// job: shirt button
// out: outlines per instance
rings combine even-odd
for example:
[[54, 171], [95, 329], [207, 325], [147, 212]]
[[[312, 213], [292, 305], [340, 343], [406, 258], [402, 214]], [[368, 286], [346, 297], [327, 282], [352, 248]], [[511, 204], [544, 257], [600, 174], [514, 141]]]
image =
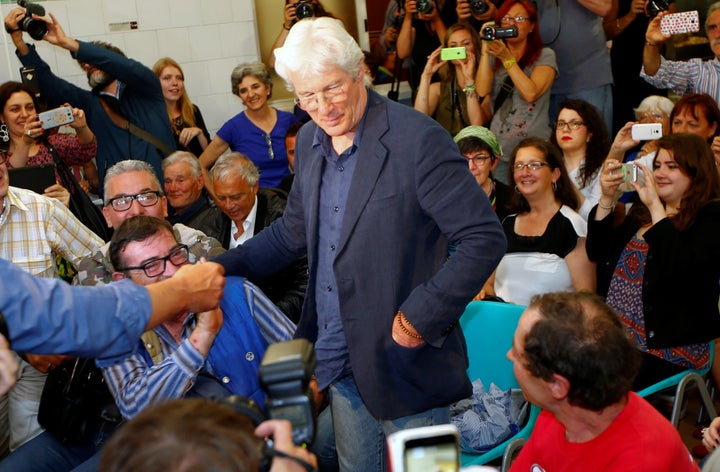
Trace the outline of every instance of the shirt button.
[[223, 376], [225, 377], [221, 377], [223, 378], [221, 379], [224, 384], [228, 384], [230, 382], [230, 378], [227, 376]]
[[344, 166], [341, 166], [338, 168], [339, 172], [343, 172], [344, 170]]
[[650, 338], [654, 338], [655, 336], [655, 332], [652, 330], [648, 332], [648, 337]]
[[330, 247], [331, 251], [335, 251], [336, 247], [335, 245], [331, 245]]
[[246, 360], [252, 362], [255, 358], [255, 356], [253, 352], [247, 352], [245, 356]]
[[339, 212], [339, 207], [337, 206], [335, 206], [334, 209], [335, 212]]
[[328, 292], [331, 292], [332, 291], [332, 287], [331, 286], [327, 286], [326, 288]]

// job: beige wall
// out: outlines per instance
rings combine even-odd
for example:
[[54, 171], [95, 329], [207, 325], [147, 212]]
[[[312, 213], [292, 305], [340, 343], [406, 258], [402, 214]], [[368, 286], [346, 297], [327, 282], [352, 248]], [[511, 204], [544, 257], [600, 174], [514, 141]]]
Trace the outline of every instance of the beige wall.
[[[285, 0], [254, 0], [257, 22], [256, 21], [261, 58], [266, 64], [271, 52], [272, 47], [282, 27]], [[357, 23], [355, 9], [355, 2], [350, 0], [321, 0], [326, 9], [335, 16], [342, 19], [349, 32], [357, 39]], [[293, 96], [287, 91], [281, 79], [276, 77], [273, 92], [273, 100], [289, 99]]]

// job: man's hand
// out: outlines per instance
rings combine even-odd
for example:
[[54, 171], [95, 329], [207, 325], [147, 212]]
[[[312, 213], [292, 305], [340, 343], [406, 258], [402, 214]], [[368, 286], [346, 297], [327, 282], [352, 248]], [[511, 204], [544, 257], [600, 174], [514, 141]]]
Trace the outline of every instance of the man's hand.
[[395, 342], [401, 346], [408, 348], [415, 348], [425, 343], [422, 337], [402, 313], [399, 311], [394, 318], [392, 328], [392, 337]]
[[26, 17], [25, 9], [17, 7], [19, 8], [13, 8], [7, 15], [4, 20], [4, 24], [6, 32], [10, 34], [18, 34], [22, 35], [19, 25], [21, 21]]
[[225, 284], [224, 271], [223, 267], [216, 263], [210, 262], [201, 259], [200, 263], [193, 265], [184, 265], [178, 270], [170, 280], [174, 282], [177, 290], [185, 294], [185, 310], [198, 313], [213, 309], [217, 307], [223, 294], [222, 290]]
[[645, 37], [646, 38], [646, 42], [655, 47], [660, 47], [672, 36], [668, 35], [665, 35], [661, 32], [660, 25], [662, 17], [668, 12], [661, 12], [649, 22]]
[[8, 341], [0, 334], [0, 394], [5, 394], [12, 388], [16, 381], [16, 377], [19, 367], [14, 355], [10, 348]]
[[50, 43], [61, 47], [73, 53], [77, 52], [79, 48], [79, 43], [75, 40], [67, 36], [59, 23], [52, 13], [48, 13], [49, 17], [41, 17], [33, 14], [33, 18], [43, 21], [46, 23], [48, 31], [44, 38], [44, 39]]
[[[292, 440], [292, 427], [290, 422], [286, 420], [269, 420], [260, 424], [255, 431], [256, 436], [263, 438], [272, 438], [273, 442], [273, 449], [280, 452], [298, 459], [312, 466], [316, 469], [318, 468], [316, 456], [306, 449], [301, 447], [295, 446]], [[274, 456], [272, 462], [272, 466], [269, 472], [305, 472], [307, 469], [297, 462], [291, 459]]]
[[190, 342], [197, 351], [204, 356], [207, 356], [216, 336], [222, 327], [223, 319], [223, 312], [218, 308], [204, 312], [197, 313], [197, 324], [189, 336]]

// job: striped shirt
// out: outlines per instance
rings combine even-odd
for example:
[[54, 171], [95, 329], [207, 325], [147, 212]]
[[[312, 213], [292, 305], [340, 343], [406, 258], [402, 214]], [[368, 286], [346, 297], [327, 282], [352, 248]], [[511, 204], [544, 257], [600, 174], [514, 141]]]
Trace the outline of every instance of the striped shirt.
[[85, 226], [58, 200], [39, 195], [31, 191], [14, 187], [9, 187], [3, 210], [0, 217], [0, 256], [16, 264], [26, 271], [38, 277], [53, 278], [57, 276], [55, 255], [60, 255], [77, 267], [80, 261], [100, 248], [104, 243], [101, 239]]
[[681, 95], [692, 93], [705, 93], [710, 95], [716, 102], [720, 103], [720, 61], [716, 58], [706, 61], [696, 58], [685, 61], [673, 61], [667, 60], [661, 56], [661, 63], [657, 73], [653, 76], [646, 75], [644, 66], [641, 71], [641, 77], [650, 84], [657, 88], [668, 88]]
[[[182, 342], [178, 344], [167, 330], [161, 325], [154, 329], [159, 338], [164, 360], [158, 364], [152, 365], [141, 352], [136, 352], [117, 364], [96, 361], [102, 369], [107, 383], [123, 416], [131, 419], [149, 405], [168, 399], [182, 398], [193, 386], [201, 368], [212, 374], [214, 367], [205, 362], [206, 357], [200, 354], [190, 343], [189, 336], [195, 325], [195, 315], [191, 314], [185, 318], [182, 334]], [[253, 284], [244, 279], [243, 286], [249, 308], [265, 340], [270, 344], [292, 339], [295, 329], [294, 324]]]

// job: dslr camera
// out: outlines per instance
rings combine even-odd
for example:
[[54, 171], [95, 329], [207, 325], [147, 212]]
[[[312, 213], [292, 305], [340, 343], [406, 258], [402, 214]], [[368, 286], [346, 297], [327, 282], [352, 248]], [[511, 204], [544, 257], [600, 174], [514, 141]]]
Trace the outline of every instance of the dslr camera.
[[300, 0], [295, 6], [295, 13], [298, 20], [300, 20], [314, 16], [314, 9], [311, 0]]
[[21, 7], [25, 8], [25, 17], [18, 25], [20, 29], [26, 32], [35, 40], [42, 40], [48, 30], [46, 23], [41, 20], [33, 19], [32, 15], [44, 16], [46, 12], [44, 8], [41, 5], [24, 0], [17, 0], [17, 4]]
[[489, 25], [482, 29], [480, 36], [482, 40], [491, 41], [496, 39], [513, 38], [518, 36], [518, 31], [515, 26], [505, 27], [500, 27], [493, 25]]
[[647, 4], [647, 12], [651, 19], [653, 18], [663, 11], [667, 11], [669, 7], [669, 3], [668, 0], [650, 0]]
[[481, 15], [485, 13], [489, 10], [489, 5], [483, 0], [470, 0], [470, 5], [471, 11], [473, 15]]
[[417, 10], [419, 13], [426, 14], [432, 12], [433, 8], [433, 1], [431, 0], [417, 0], [416, 5]]

